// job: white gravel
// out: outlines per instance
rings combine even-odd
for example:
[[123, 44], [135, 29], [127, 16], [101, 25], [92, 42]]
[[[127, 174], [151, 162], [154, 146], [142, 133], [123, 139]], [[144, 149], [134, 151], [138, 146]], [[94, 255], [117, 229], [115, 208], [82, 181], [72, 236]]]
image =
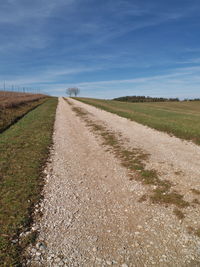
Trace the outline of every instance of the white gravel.
[[[40, 208], [43, 213], [41, 219], [35, 222], [35, 228], [39, 227], [40, 232], [36, 246], [28, 248], [29, 258], [26, 262], [28, 266], [119, 266], [125, 267], [138, 266], [200, 266], [200, 239], [194, 235], [188, 234], [187, 227], [191, 225], [198, 226], [199, 207], [190, 207], [185, 211], [190, 215], [182, 223], [172, 214], [173, 207], [165, 207], [161, 205], [155, 205], [148, 202], [138, 202], [139, 197], [149, 190], [137, 181], [129, 181], [126, 168], [122, 167], [114, 155], [103, 148], [99, 139], [86, 127], [84, 122], [72, 112], [71, 107], [63, 99], [59, 99], [56, 117], [54, 137], [54, 146], [52, 151], [51, 160], [45, 171], [47, 175], [43, 201]], [[106, 112], [73, 100], [76, 105], [83, 107], [93, 114], [93, 119], [101, 121], [113, 130], [120, 132], [127, 138], [130, 146], [138, 147], [152, 154], [151, 155], [148, 165], [160, 169], [162, 175], [176, 181], [178, 190], [179, 189], [190, 197], [189, 188], [199, 189], [199, 167], [200, 151], [199, 147], [189, 143], [156, 131]], [[183, 171], [183, 175], [170, 176], [176, 171]]]

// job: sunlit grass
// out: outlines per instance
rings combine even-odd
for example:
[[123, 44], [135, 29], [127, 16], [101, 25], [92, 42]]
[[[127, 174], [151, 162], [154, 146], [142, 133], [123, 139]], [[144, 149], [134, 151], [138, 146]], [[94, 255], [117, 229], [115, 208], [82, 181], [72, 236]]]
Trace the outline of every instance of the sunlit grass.
[[110, 100], [106, 100], [85, 98], [75, 98], [75, 99], [102, 109], [116, 114], [129, 119], [156, 129], [162, 131], [172, 134], [180, 138], [190, 140], [200, 145], [200, 101], [186, 102], [170, 102], [148, 103], [128, 103]]
[[0, 266], [20, 266], [20, 258], [22, 247], [18, 242], [14, 243], [11, 241], [14, 239], [18, 239], [20, 233], [30, 225], [31, 221], [31, 216], [34, 205], [39, 199], [41, 190], [43, 184], [43, 180], [41, 176], [41, 171], [46, 159], [48, 155], [49, 145], [51, 144], [53, 127], [57, 102], [57, 98], [51, 98], [34, 110], [30, 112], [15, 124], [1, 134], [0, 139], [0, 225]]

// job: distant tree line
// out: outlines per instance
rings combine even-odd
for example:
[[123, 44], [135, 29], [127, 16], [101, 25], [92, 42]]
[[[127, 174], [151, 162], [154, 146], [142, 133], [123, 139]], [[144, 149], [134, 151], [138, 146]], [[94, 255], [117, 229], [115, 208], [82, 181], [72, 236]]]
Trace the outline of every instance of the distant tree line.
[[164, 98], [160, 97], [138, 96], [126, 96], [122, 97], [114, 98], [113, 100], [119, 101], [130, 102], [161, 102], [176, 101], [180, 101], [179, 98]]
[[182, 101], [200, 101], [200, 98], [188, 99], [187, 98]]

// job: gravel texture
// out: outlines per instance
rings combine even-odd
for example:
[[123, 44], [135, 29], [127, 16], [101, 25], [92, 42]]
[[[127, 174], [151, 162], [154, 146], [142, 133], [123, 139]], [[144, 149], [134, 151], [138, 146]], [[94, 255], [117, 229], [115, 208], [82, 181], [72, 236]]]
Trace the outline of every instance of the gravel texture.
[[[51, 158], [45, 170], [46, 178], [46, 183], [44, 187], [44, 199], [36, 209], [36, 213], [43, 212], [42, 216], [35, 221], [32, 230], [39, 230], [39, 236], [35, 245], [28, 248], [26, 266], [119, 266], [123, 267], [140, 266], [200, 266], [200, 238], [187, 232], [189, 227], [199, 227], [199, 206], [190, 206], [185, 211], [188, 215], [183, 221], [179, 221], [173, 213], [173, 207], [153, 204], [148, 201], [138, 203], [139, 197], [148, 192], [149, 188], [136, 181], [129, 181], [128, 172], [120, 163], [113, 153], [101, 145], [101, 141], [71, 109], [70, 105], [61, 98], [57, 110], [54, 137], [54, 146], [51, 152]], [[175, 182], [177, 190], [184, 194], [186, 198], [191, 199], [192, 195], [190, 188], [199, 189], [199, 173], [200, 148], [192, 143], [186, 142], [151, 129], [136, 123], [71, 99], [75, 105], [82, 107], [92, 113], [91, 119], [96, 120], [113, 130], [121, 134], [127, 144], [132, 147], [138, 147], [151, 154], [146, 166], [160, 170], [161, 177]]]

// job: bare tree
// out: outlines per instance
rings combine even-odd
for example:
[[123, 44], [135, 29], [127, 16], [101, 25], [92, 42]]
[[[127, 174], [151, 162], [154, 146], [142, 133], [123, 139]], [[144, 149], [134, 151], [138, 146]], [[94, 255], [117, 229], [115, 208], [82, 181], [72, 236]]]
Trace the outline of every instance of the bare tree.
[[69, 95], [70, 98], [72, 95], [72, 88], [68, 88], [67, 90], [66, 88], [66, 94]]
[[73, 94], [75, 97], [80, 93], [80, 89], [76, 87], [72, 88], [68, 88], [66, 91], [66, 92], [69, 96], [70, 98]]
[[73, 88], [73, 90], [75, 97], [80, 93], [80, 89], [78, 88]]

